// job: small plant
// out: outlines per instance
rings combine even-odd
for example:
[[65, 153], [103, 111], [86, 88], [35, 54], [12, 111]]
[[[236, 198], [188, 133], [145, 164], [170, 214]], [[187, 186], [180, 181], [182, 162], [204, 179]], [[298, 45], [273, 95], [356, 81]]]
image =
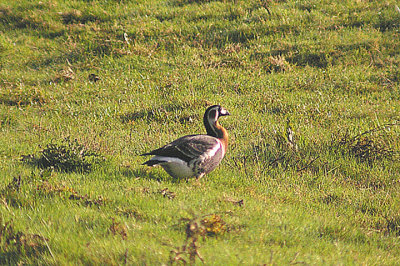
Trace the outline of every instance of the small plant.
[[31, 155], [23, 156], [22, 160], [30, 164], [36, 165], [41, 168], [53, 168], [60, 171], [70, 172], [73, 171], [80, 171], [87, 172], [92, 170], [93, 165], [102, 161], [104, 159], [98, 154], [96, 152], [90, 151], [83, 145], [79, 144], [77, 140], [72, 140], [68, 137], [58, 144], [52, 143], [48, 144], [45, 149], [42, 150], [39, 155]]
[[223, 200], [223, 201], [232, 203], [233, 204], [241, 207], [244, 206], [244, 201], [243, 199], [237, 200], [233, 198], [229, 197], [225, 197]]
[[47, 250], [47, 244], [46, 246], [47, 239], [41, 235], [24, 233], [24, 232], [16, 230], [12, 220], [5, 222], [3, 220], [0, 216], [0, 254], [4, 254], [0, 258], [0, 264], [7, 263], [15, 259], [15, 254], [25, 254], [31, 256], [38, 256], [46, 250]]
[[261, 173], [267, 173], [276, 168], [283, 168], [283, 170], [292, 169], [301, 172], [310, 169], [313, 171], [319, 171], [319, 167], [315, 164], [319, 157], [317, 148], [314, 147], [307, 143], [307, 139], [295, 135], [292, 124], [290, 122], [288, 118], [284, 128], [275, 130], [267, 133], [263, 132], [261, 134], [262, 138], [256, 142], [251, 144], [250, 148], [242, 155], [233, 158], [235, 166], [244, 169], [244, 171], [248, 171], [249, 167], [246, 167], [246, 165], [256, 166]]
[[171, 251], [169, 263], [172, 264], [175, 262], [182, 262], [186, 265], [187, 261], [186, 255], [188, 257], [190, 264], [194, 264], [197, 257], [203, 262], [205, 262], [199, 252], [199, 246], [198, 242], [200, 238], [204, 238], [207, 236], [215, 236], [223, 234], [227, 231], [227, 226], [220, 216], [216, 214], [210, 214], [199, 217], [195, 217], [191, 219], [187, 218], [181, 220], [187, 222], [185, 228], [186, 235], [186, 239], [184, 245], [178, 248]]
[[291, 69], [291, 65], [286, 61], [285, 56], [281, 55], [276, 55], [278, 56], [272, 56], [268, 57], [267, 62], [266, 62], [264, 67], [270, 72], [272, 71], [277, 72], [283, 72], [290, 71]]
[[109, 232], [110, 232], [114, 235], [120, 235], [124, 241], [125, 240], [127, 239], [127, 227], [119, 222], [116, 222], [114, 218], [110, 218], [112, 219], [112, 222], [109, 228]]
[[1, 191], [0, 194], [3, 194], [5, 192], [16, 191], [17, 193], [20, 189], [21, 185], [21, 178], [19, 175], [18, 177], [14, 177], [12, 181], [8, 184], [6, 188]]
[[0, 198], [4, 198], [6, 200], [10, 200], [15, 199], [16, 195], [20, 190], [21, 186], [21, 178], [19, 175], [18, 177], [14, 177], [12, 181], [4, 188], [1, 190], [0, 191]]
[[158, 191], [162, 196], [167, 198], [170, 199], [174, 199], [176, 197], [176, 193], [171, 191], [167, 188], [163, 189]]
[[343, 137], [338, 140], [338, 146], [343, 148], [343, 153], [347, 153], [352, 155], [356, 158], [361, 162], [365, 162], [371, 164], [376, 161], [386, 159], [393, 160], [399, 156], [398, 152], [393, 149], [391, 143], [387, 139], [384, 134], [377, 134], [383, 132], [387, 127], [392, 126], [399, 125], [395, 123], [396, 124], [387, 124], [364, 132], [355, 136], [350, 136], [349, 132], [346, 132]]
[[32, 203], [31, 201], [26, 194], [22, 192], [23, 190], [23, 186], [26, 182], [26, 179], [20, 177], [19, 175], [18, 177], [14, 177], [10, 182], [10, 183], [0, 190], [0, 200], [7, 206], [12, 206], [17, 207], [28, 206]]
[[74, 80], [76, 75], [70, 66], [66, 67], [56, 74], [56, 75], [53, 80], [55, 83], [66, 82], [72, 80]]
[[400, 215], [396, 215], [389, 217], [385, 217], [386, 222], [386, 226], [387, 232], [392, 233], [393, 233], [397, 236], [400, 236]]
[[116, 211], [115, 212], [117, 215], [124, 216], [127, 218], [134, 218], [137, 220], [143, 220], [146, 218], [144, 214], [140, 211], [134, 208], [125, 208], [117, 207]]
[[204, 226], [206, 234], [209, 236], [214, 236], [222, 234], [227, 231], [227, 227], [225, 221], [222, 220], [221, 216], [220, 216], [216, 214], [212, 214], [203, 218], [200, 222], [202, 226]]

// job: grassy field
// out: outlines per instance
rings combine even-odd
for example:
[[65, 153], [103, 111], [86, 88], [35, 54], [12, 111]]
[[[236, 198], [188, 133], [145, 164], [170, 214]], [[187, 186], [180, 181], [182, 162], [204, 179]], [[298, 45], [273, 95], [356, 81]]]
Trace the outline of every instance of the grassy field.
[[[400, 263], [400, 14], [395, 1], [296, 1], [274, 0], [227, 1], [196, 0], [22, 1], [2, 0], [0, 8], [0, 264], [177, 264], [187, 263], [221, 265], [303, 264], [376, 265], [394, 265]], [[141, 166], [145, 158], [137, 156], [187, 134], [205, 133], [201, 118], [206, 107], [218, 103], [233, 115], [220, 120], [230, 135], [230, 148], [219, 168], [199, 181], [174, 180], [161, 169]], [[289, 127], [294, 131], [292, 142], [286, 133]]]

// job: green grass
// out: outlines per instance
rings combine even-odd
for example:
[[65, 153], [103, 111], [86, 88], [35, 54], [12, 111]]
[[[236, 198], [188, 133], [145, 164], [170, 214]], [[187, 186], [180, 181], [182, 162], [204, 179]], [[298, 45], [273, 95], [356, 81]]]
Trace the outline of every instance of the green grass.
[[[395, 1], [217, 1], [195, 0], [131, 1], [5, 1], [0, 5], [0, 264], [161, 264], [190, 262], [220, 265], [225, 264], [372, 264], [387, 265], [400, 264], [400, 89], [400, 23]], [[212, 104], [222, 104], [232, 115], [221, 120], [231, 137], [229, 150], [220, 167], [199, 181], [174, 180], [161, 169], [141, 166], [145, 158], [137, 156], [186, 134], [203, 133], [202, 116], [206, 107]], [[294, 131], [294, 143], [289, 142], [285, 132], [289, 124]]]

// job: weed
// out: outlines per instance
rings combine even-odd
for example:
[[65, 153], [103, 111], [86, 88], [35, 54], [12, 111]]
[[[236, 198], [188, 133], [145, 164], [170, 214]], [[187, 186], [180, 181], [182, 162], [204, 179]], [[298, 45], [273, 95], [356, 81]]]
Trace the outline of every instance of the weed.
[[131, 51], [125, 49], [125, 42], [121, 40], [117, 39], [113, 36], [107, 35], [99, 35], [95, 40], [86, 42], [85, 50], [88, 54], [92, 54], [95, 56], [104, 56], [111, 55], [117, 57], [118, 57], [129, 54], [130, 52]]
[[68, 136], [59, 144], [53, 143], [47, 144], [46, 148], [41, 151], [39, 155], [29, 155], [23, 156], [22, 160], [27, 163], [37, 166], [41, 168], [53, 168], [60, 171], [70, 172], [73, 171], [80, 171], [87, 172], [92, 170], [93, 165], [98, 163], [104, 160], [98, 153], [88, 150], [84, 145], [78, 143], [77, 139], [71, 140]]
[[206, 233], [209, 236], [213, 236], [220, 235], [227, 231], [227, 227], [225, 221], [222, 220], [221, 216], [220, 216], [216, 214], [206, 215], [200, 222], [201, 224], [205, 229]]
[[386, 139], [385, 134], [376, 134], [379, 133], [383, 133], [386, 128], [399, 125], [398, 123], [390, 123], [392, 124], [387, 124], [371, 129], [359, 134], [351, 137], [348, 131], [340, 139], [337, 143], [338, 146], [344, 149], [343, 153], [347, 153], [355, 157], [361, 162], [365, 162], [371, 164], [376, 161], [380, 161], [386, 159], [393, 160], [399, 157], [399, 152], [397, 152], [390, 146], [394, 146]]
[[258, 52], [254, 53], [251, 58], [257, 59], [257, 60], [261, 65], [264, 70], [268, 73], [277, 72], [283, 72], [290, 71], [292, 68], [291, 64], [286, 60], [285, 55], [281, 54], [272, 55]]
[[229, 197], [226, 197], [222, 200], [224, 201], [232, 203], [235, 205], [237, 205], [241, 207], [244, 206], [244, 201], [243, 199], [239, 200], [234, 199]]
[[75, 72], [70, 68], [72, 67], [66, 67], [66, 68], [60, 71], [55, 77], [53, 81], [56, 83], [62, 82], [66, 82], [75, 79]]
[[14, 177], [12, 181], [4, 188], [0, 191], [0, 198], [2, 198], [6, 201], [4, 202], [10, 202], [5, 204], [9, 205], [7, 204], [11, 203], [14, 206], [17, 200], [16, 199], [17, 195], [20, 190], [21, 186], [21, 178], [19, 175], [18, 177]]
[[96, 82], [100, 80], [100, 77], [97, 75], [93, 73], [91, 73], [90, 75], [89, 73], [88, 80], [92, 82]]
[[117, 207], [116, 212], [117, 215], [121, 215], [126, 217], [127, 218], [134, 218], [137, 220], [143, 220], [145, 219], [145, 215], [140, 211], [134, 208], [127, 208]]
[[7, 192], [14, 191], [19, 192], [21, 187], [21, 178], [19, 175], [18, 177], [14, 177], [12, 181], [0, 192], [0, 194], [3, 194]]
[[189, 261], [191, 264], [195, 263], [197, 257], [203, 262], [205, 262], [199, 252], [199, 247], [198, 240], [207, 236], [215, 236], [223, 234], [227, 231], [227, 225], [218, 214], [209, 214], [204, 216], [187, 219], [182, 219], [182, 221], [186, 222], [185, 230], [186, 234], [186, 239], [184, 245], [178, 248], [171, 251], [170, 256], [169, 263], [171, 264], [181, 262], [185, 264]]
[[15, 229], [13, 221], [4, 222], [2, 217], [0, 217], [0, 252], [3, 256], [0, 256], [0, 263], [5, 264], [12, 262], [17, 262], [20, 255], [24, 254], [28, 256], [38, 257], [46, 251], [47, 251], [47, 243], [48, 239], [40, 235], [36, 234], [30, 234], [19, 231]]
[[2, 189], [0, 191], [0, 198], [1, 200], [2, 198], [6, 205], [22, 207], [29, 206], [33, 203], [26, 197], [28, 196], [24, 194], [26, 193], [21, 193], [22, 187], [27, 181], [19, 176], [18, 177], [14, 177], [12, 181], [6, 186]]
[[297, 54], [290, 58], [288, 58], [289, 62], [296, 65], [303, 66], [310, 66], [314, 67], [325, 68], [327, 67], [329, 62], [328, 59], [328, 55], [323, 52], [319, 53], [315, 53], [305, 52], [306, 53]]
[[268, 72], [272, 70], [276, 72], [285, 72], [291, 70], [291, 67], [289, 63], [288, 63], [283, 55], [279, 55], [275, 57], [273, 56], [269, 57], [268, 60], [269, 65], [267, 68]]
[[[318, 149], [309, 144], [308, 140], [301, 136], [295, 135], [289, 120], [288, 119], [284, 130], [275, 130], [268, 133], [262, 132], [262, 138], [256, 142], [251, 143], [249, 149], [240, 155], [233, 158], [234, 165], [240, 169], [244, 169], [246, 172], [250, 166], [257, 168], [263, 175], [277, 168], [285, 170], [292, 169], [298, 172], [309, 170], [317, 172], [321, 169], [315, 165], [320, 157], [318, 154]], [[299, 140], [301, 140], [301, 146], [298, 145]]]
[[111, 224], [109, 228], [109, 232], [110, 232], [114, 235], [119, 235], [121, 236], [123, 240], [127, 240], [127, 227], [119, 222], [116, 222], [114, 218], [111, 218], [112, 220]]
[[324, 195], [321, 199], [321, 201], [326, 204], [340, 204], [342, 202], [342, 198], [339, 196], [335, 194], [331, 193], [330, 193], [326, 195]]
[[329, 225], [323, 225], [318, 229], [319, 237], [328, 239], [333, 241], [339, 239], [343, 239], [346, 237], [345, 232], [342, 228]]
[[170, 199], [174, 199], [176, 197], [176, 193], [171, 191], [167, 188], [164, 189], [160, 190], [159, 191], [159, 192], [162, 196], [167, 198]]
[[216, 1], [214, 0], [175, 0], [172, 2], [176, 5], [181, 6], [183, 5], [196, 3], [198, 4], [207, 3], [212, 1]]
[[393, 215], [389, 217], [385, 217], [386, 222], [386, 226], [387, 232], [392, 233], [393, 233], [397, 236], [400, 236], [400, 215]]

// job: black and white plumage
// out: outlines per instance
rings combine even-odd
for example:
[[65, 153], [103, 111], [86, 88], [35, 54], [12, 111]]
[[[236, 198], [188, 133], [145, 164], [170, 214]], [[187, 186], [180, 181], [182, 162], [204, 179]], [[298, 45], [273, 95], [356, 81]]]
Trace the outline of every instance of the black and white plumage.
[[215, 169], [219, 164], [223, 158], [227, 150], [228, 142], [228, 133], [218, 122], [218, 117], [229, 115], [229, 112], [219, 105], [215, 105], [210, 107], [206, 110], [203, 118], [203, 122], [208, 135], [188, 135], [180, 138], [160, 148], [141, 155], [154, 155], [151, 159], [143, 163], [144, 165], [153, 166], [161, 165], [165, 171], [173, 177], [178, 178], [184, 178], [195, 177], [198, 179]]

